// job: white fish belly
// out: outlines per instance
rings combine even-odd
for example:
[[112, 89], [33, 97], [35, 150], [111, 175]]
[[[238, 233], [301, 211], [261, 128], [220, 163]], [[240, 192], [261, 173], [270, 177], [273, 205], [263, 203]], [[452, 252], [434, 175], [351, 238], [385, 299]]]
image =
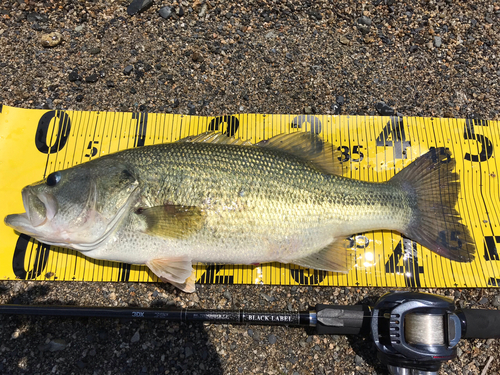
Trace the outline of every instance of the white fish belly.
[[267, 234], [263, 235], [251, 231], [246, 233], [241, 232], [237, 235], [204, 238], [203, 233], [187, 240], [171, 239], [166, 239], [141, 233], [125, 232], [116, 235], [103, 246], [90, 251], [84, 252], [84, 255], [94, 258], [136, 264], [144, 264], [152, 259], [181, 257], [190, 259], [195, 263], [211, 263], [244, 264], [260, 263], [276, 261], [288, 263], [318, 251], [325, 247], [335, 239], [331, 232], [315, 228], [298, 231], [294, 231], [280, 236], [273, 235], [272, 230], [268, 230]]

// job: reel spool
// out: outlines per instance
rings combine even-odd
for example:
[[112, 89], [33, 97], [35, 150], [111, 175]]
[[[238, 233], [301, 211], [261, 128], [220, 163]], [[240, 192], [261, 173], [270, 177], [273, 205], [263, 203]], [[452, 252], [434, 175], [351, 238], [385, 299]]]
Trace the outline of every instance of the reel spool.
[[373, 308], [373, 315], [371, 326], [373, 339], [379, 351], [378, 356], [382, 363], [386, 364], [391, 372], [398, 375], [412, 373], [436, 373], [439, 369], [442, 362], [456, 357], [456, 346], [460, 340], [462, 331], [460, 318], [455, 314], [455, 304], [449, 299], [439, 296], [408, 292], [392, 292], [380, 298]]
[[404, 330], [406, 342], [411, 345], [445, 345], [445, 324], [443, 315], [435, 314], [409, 313], [405, 315]]

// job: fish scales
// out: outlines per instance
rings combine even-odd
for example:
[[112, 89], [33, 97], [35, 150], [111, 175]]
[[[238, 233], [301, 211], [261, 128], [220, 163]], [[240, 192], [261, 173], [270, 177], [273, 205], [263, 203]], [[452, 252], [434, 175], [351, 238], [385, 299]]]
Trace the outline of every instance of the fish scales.
[[[176, 255], [191, 253], [195, 261], [214, 262], [234, 261], [248, 263], [277, 260], [278, 248], [287, 242], [294, 245], [278, 253], [286, 260], [292, 257], [305, 256], [320, 249], [337, 237], [373, 228], [374, 223], [389, 229], [399, 229], [408, 223], [409, 207], [399, 204], [406, 198], [392, 186], [373, 184], [321, 173], [301, 158], [271, 149], [195, 143], [174, 144], [153, 146], [148, 149], [134, 149], [118, 154], [131, 168], [133, 174], [139, 179], [143, 198], [139, 205], [156, 206], [167, 202], [176, 205], [200, 207], [205, 214], [206, 219], [204, 227], [194, 236], [178, 247]], [[199, 243], [205, 246], [200, 256]], [[268, 244], [267, 248], [262, 249], [262, 243]]]
[[[283, 134], [253, 146], [223, 135], [207, 134], [169, 144], [148, 146], [124, 151], [102, 157], [66, 170], [53, 172], [44, 180], [24, 188], [22, 194], [26, 213], [10, 215], [5, 218], [6, 224], [45, 243], [75, 249], [92, 258], [147, 265], [157, 276], [188, 292], [194, 291], [193, 262], [214, 263], [249, 264], [275, 261], [330, 271], [348, 272], [354, 259], [346, 244], [346, 237], [362, 232], [374, 230], [396, 230], [441, 255], [456, 261], [472, 261], [476, 246], [455, 208], [459, 191], [458, 176], [453, 172], [454, 162], [443, 149], [428, 151], [386, 183], [370, 183], [342, 177], [335, 163], [333, 146], [309, 133]], [[458, 246], [449, 245], [448, 237], [458, 242]]]

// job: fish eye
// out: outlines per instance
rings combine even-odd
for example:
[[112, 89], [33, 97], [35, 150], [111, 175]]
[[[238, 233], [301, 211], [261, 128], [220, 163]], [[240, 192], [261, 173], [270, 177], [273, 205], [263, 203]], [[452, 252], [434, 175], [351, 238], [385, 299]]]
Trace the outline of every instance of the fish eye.
[[59, 172], [54, 172], [48, 175], [50, 176], [47, 177], [46, 184], [49, 186], [54, 186], [61, 181], [61, 173]]

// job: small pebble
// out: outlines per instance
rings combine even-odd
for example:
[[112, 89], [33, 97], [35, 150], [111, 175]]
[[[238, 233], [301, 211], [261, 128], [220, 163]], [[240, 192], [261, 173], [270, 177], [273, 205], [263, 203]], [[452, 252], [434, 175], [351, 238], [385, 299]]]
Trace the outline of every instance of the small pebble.
[[485, 305], [489, 303], [489, 299], [487, 297], [483, 297], [478, 303], [478, 304], [483, 305]]
[[128, 15], [132, 16], [140, 12], [142, 12], [146, 10], [153, 4], [153, 0], [133, 0], [127, 8], [127, 11]]
[[43, 34], [41, 38], [41, 43], [43, 47], [52, 47], [56, 46], [60, 44], [62, 40], [62, 35], [57, 32], [53, 32], [48, 34]]
[[342, 37], [341, 35], [339, 39], [340, 43], [341, 43], [345, 45], [349, 45], [350, 44], [350, 40], [345, 36], [342, 35]]
[[333, 103], [330, 108], [333, 112], [334, 115], [339, 115], [341, 111], [341, 106], [337, 103]]
[[169, 6], [164, 6], [159, 10], [159, 14], [162, 18], [167, 19], [171, 17], [173, 13], [173, 11], [171, 7]]
[[41, 352], [48, 351], [53, 352], [60, 351], [64, 350], [67, 346], [67, 344], [65, 340], [61, 339], [56, 339], [49, 341], [49, 343], [40, 346], [39, 348]]
[[380, 116], [393, 116], [395, 115], [395, 111], [390, 106], [383, 102], [380, 102], [375, 105], [376, 112], [377, 111]]
[[360, 18], [359, 18], [357, 22], [358, 23], [357, 27], [360, 32], [365, 35], [369, 33], [370, 31], [370, 26], [372, 22], [371, 19], [365, 16], [364, 16]]
[[91, 48], [89, 51], [90, 54], [95, 55], [100, 53], [101, 52], [101, 48], [99, 47], [93, 47], [95, 48]]
[[372, 20], [368, 17], [367, 16], [363, 16], [358, 19], [358, 24], [366, 25], [370, 26], [372, 24]]
[[268, 336], [268, 340], [271, 345], [275, 344], [277, 341], [277, 337], [273, 334], [272, 334]]
[[264, 293], [261, 293], [261, 297], [264, 299], [268, 302], [272, 302], [276, 299], [275, 298]]
[[123, 73], [125, 75], [130, 75], [130, 73], [131, 73], [133, 69], [133, 65], [128, 65], [124, 68]]
[[99, 78], [98, 74], [92, 74], [92, 75], [85, 77], [85, 82], [89, 83], [93, 83], [97, 82]]
[[132, 342], [130, 343], [134, 343], [139, 341], [140, 339], [140, 337], [139, 330], [137, 330], [132, 337], [130, 341]]
[[48, 22], [48, 16], [44, 14], [41, 14], [36, 12], [32, 12], [27, 15], [27, 21], [30, 22], [35, 22], [44, 23]]
[[492, 305], [496, 307], [500, 307], [500, 295], [497, 295], [493, 298]]
[[198, 16], [200, 17], [198, 18], [201, 18], [205, 16], [207, 9], [207, 5], [205, 2], [202, 6]]
[[193, 62], [202, 62], [203, 60], [203, 56], [197, 51], [196, 51], [191, 55], [191, 59], [192, 57]]
[[21, 330], [17, 329], [12, 333], [12, 336], [11, 334], [12, 339], [17, 339], [20, 335], [20, 331]]
[[71, 71], [73, 72], [69, 73], [68, 78], [70, 82], [74, 82], [78, 80], [81, 80], [81, 77], [79, 76], [77, 71]]
[[259, 340], [260, 342], [261, 336], [261, 335], [259, 331], [254, 331], [253, 336], [252, 335], [253, 340], [258, 342]]
[[266, 40], [267, 39], [271, 39], [275, 37], [276, 37], [277, 34], [276, 34], [274, 30], [272, 30], [268, 31], [265, 35]]
[[356, 355], [355, 358], [355, 362], [356, 366], [362, 366], [364, 363], [364, 361], [362, 357], [358, 355]]
[[442, 40], [441, 37], [437, 36], [434, 36], [434, 45], [436, 48], [440, 48], [442, 44]]

